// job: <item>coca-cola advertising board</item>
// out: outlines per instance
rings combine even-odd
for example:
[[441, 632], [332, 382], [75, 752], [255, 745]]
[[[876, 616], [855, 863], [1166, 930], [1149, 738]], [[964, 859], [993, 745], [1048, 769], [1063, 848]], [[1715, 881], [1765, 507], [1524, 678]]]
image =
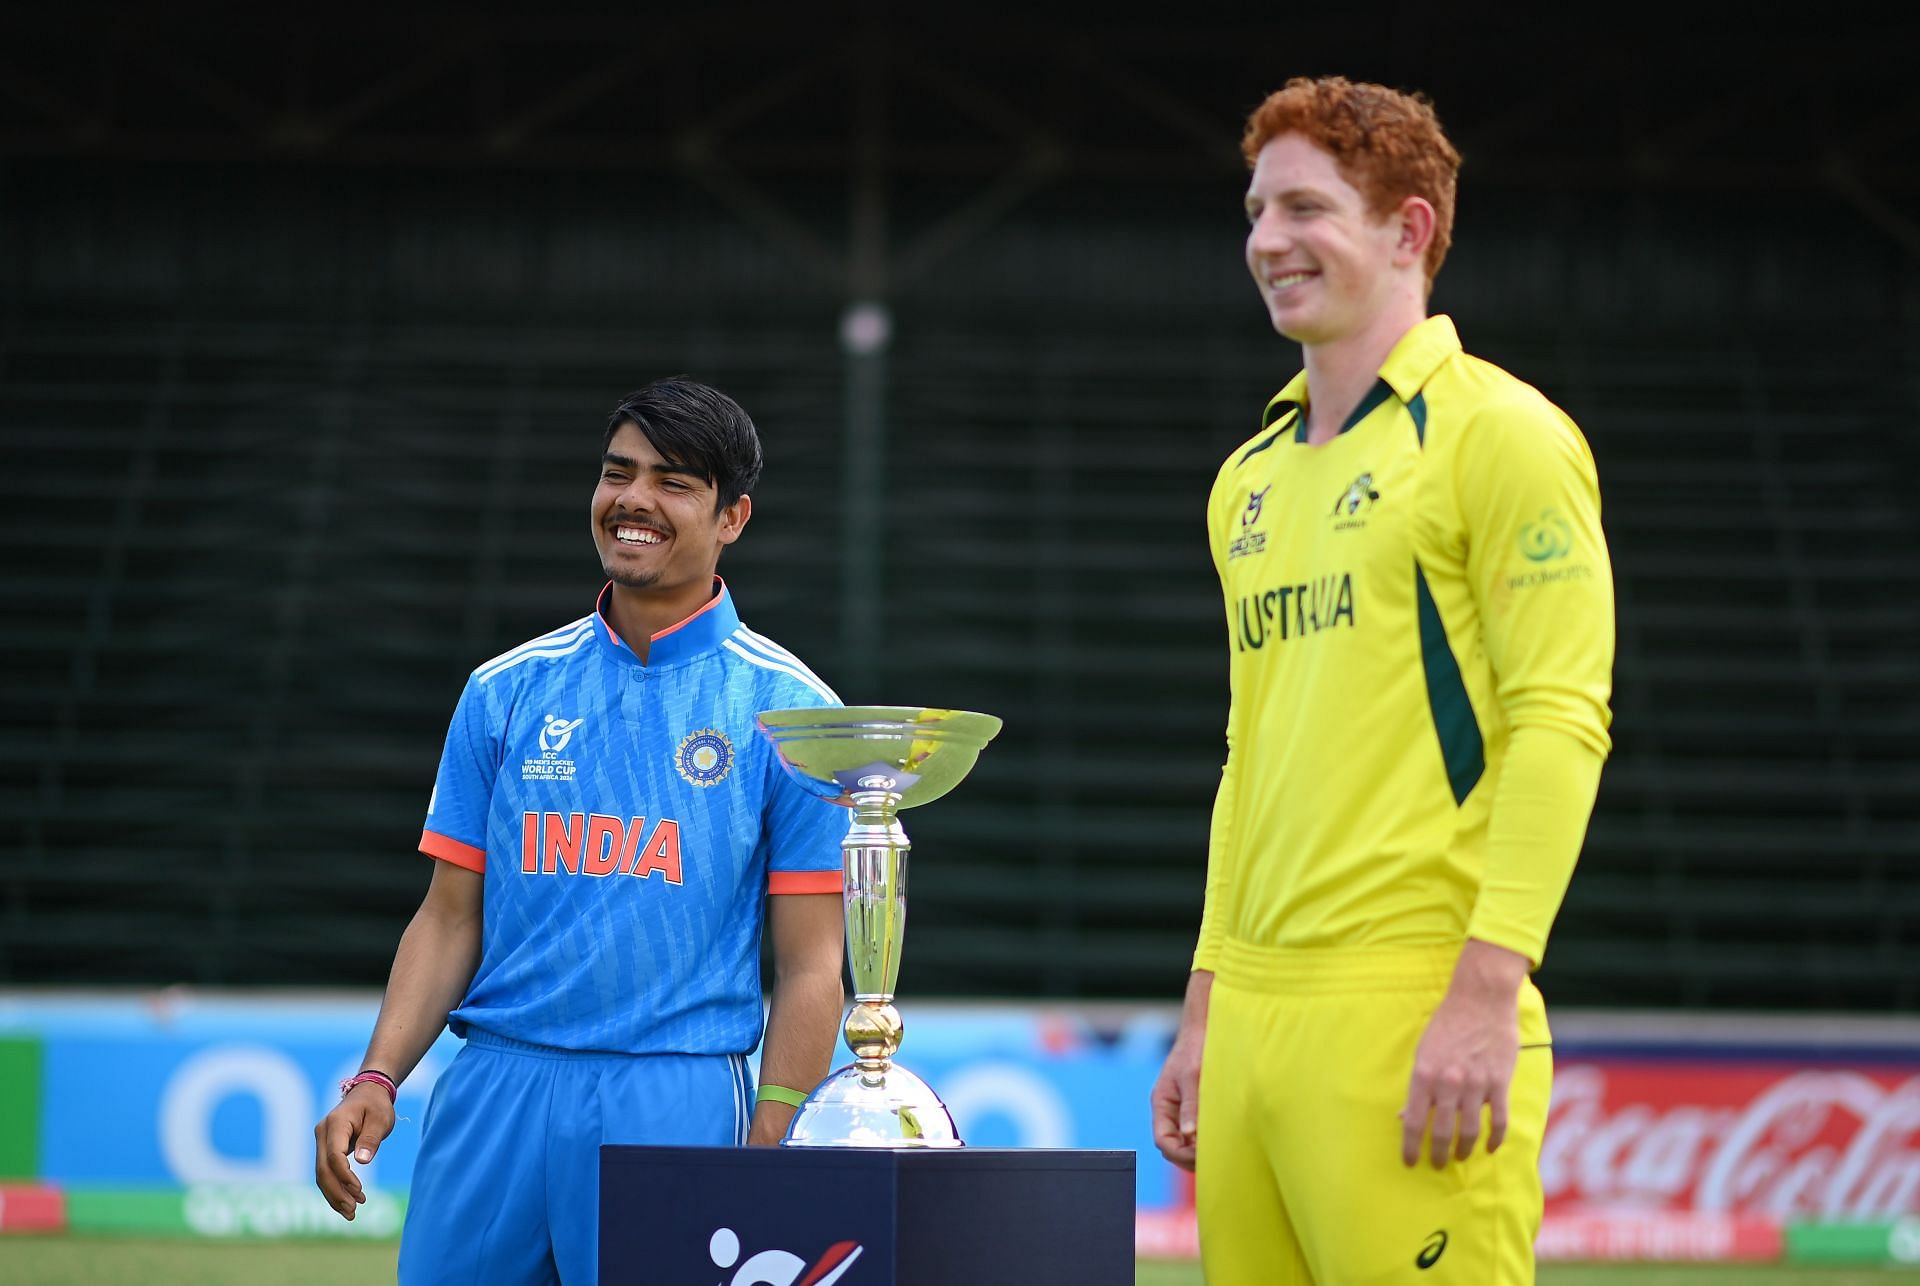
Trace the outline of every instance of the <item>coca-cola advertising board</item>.
[[1874, 1222], [1920, 1212], [1920, 1065], [1817, 1065], [1776, 1056], [1764, 1062], [1694, 1057], [1686, 1059], [1564, 1059], [1558, 1068], [1540, 1168], [1549, 1213], [1554, 1215], [1680, 1213], [1755, 1216], [1772, 1221]]

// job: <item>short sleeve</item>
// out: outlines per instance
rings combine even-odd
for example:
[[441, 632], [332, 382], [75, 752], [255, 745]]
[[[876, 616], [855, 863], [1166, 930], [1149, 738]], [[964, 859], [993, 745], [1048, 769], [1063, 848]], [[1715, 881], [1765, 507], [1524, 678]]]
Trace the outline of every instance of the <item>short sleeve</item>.
[[816, 796], [793, 777], [776, 754], [769, 754], [767, 791], [761, 845], [768, 872], [768, 893], [777, 894], [841, 893], [843, 885], [841, 844], [853, 823], [851, 810]]
[[491, 717], [485, 691], [477, 679], [469, 678], [449, 726], [419, 848], [425, 854], [482, 873], [486, 865], [486, 833], [494, 784], [500, 761], [500, 737]]

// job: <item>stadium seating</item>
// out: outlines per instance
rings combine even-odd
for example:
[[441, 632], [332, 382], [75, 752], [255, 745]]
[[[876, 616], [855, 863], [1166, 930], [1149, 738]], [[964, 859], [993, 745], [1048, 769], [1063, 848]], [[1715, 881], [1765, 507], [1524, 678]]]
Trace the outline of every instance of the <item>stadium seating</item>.
[[[79, 301], [50, 286], [14, 299], [0, 335], [0, 587], [0, 827], [0, 982], [376, 983], [428, 872], [413, 847], [448, 713], [472, 665], [585, 611], [599, 582], [583, 523], [601, 417], [619, 393], [655, 374], [684, 369], [732, 390], [760, 421], [770, 458], [752, 529], [722, 563], [750, 624], [795, 649], [850, 701], [947, 705], [1001, 713], [1008, 728], [952, 798], [905, 818], [917, 847], [903, 989], [918, 994], [1163, 998], [1178, 992], [1197, 921], [1226, 693], [1219, 606], [1200, 521], [1208, 482], [1289, 364], [1232, 282], [1227, 265], [1167, 308], [1056, 293], [1028, 316], [906, 295], [886, 358], [884, 487], [853, 495], [844, 443], [846, 368], [829, 299], [769, 318], [750, 306], [768, 268], [735, 265], [709, 315], [602, 314], [598, 295], [528, 308], [447, 306], [430, 280], [381, 298], [286, 299], [238, 284], [207, 300], [128, 284]], [[1911, 493], [1912, 355], [1891, 339], [1532, 326], [1471, 275], [1460, 292], [1469, 343], [1545, 388], [1585, 426], [1599, 461], [1621, 602], [1615, 756], [1544, 979], [1554, 1000], [1598, 1005], [1912, 1008], [1920, 997], [1920, 522]], [[854, 634], [862, 590], [845, 572], [850, 515], [877, 515], [878, 624]], [[989, 290], [1054, 261], [1043, 228], [963, 265]]]

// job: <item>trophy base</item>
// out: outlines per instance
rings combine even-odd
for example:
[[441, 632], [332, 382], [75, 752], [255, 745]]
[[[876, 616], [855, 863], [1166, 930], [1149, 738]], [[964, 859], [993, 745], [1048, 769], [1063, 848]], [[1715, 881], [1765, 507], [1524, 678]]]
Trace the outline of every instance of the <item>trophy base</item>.
[[902, 1149], [955, 1148], [963, 1146], [949, 1112], [934, 1091], [916, 1075], [895, 1064], [880, 1074], [876, 1085], [856, 1062], [837, 1070], [811, 1092], [795, 1116], [781, 1145], [787, 1147]]

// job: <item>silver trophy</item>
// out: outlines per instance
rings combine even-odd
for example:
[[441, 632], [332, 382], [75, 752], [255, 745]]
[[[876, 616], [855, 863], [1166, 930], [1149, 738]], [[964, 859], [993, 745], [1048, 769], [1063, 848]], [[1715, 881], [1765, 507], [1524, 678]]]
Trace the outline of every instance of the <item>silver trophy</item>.
[[827, 1076], [798, 1110], [781, 1144], [796, 1147], [948, 1148], [962, 1146], [950, 1114], [936, 1093], [920, 1078], [891, 1062], [905, 1031], [893, 1002], [906, 916], [907, 837], [897, 811], [939, 799], [967, 776], [981, 750], [1003, 727], [998, 717], [962, 711], [900, 707], [828, 707], [761, 712], [757, 721], [794, 777], [817, 795], [853, 810], [854, 821], [843, 843], [846, 946], [856, 994], [842, 1030], [855, 1061]]

